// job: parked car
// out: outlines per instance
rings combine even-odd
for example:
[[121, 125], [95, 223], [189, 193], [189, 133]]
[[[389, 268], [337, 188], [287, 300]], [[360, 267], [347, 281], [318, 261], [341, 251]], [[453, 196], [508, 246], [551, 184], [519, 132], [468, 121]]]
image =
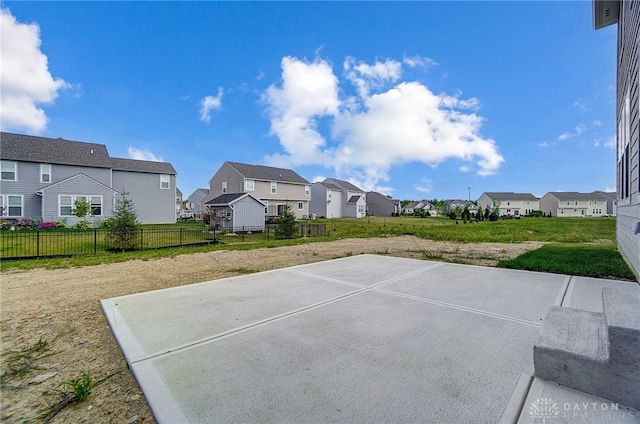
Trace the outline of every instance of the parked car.
[[180, 220], [184, 220], [195, 219], [195, 215], [194, 215], [193, 211], [187, 210], [183, 210], [178, 213], [178, 219]]

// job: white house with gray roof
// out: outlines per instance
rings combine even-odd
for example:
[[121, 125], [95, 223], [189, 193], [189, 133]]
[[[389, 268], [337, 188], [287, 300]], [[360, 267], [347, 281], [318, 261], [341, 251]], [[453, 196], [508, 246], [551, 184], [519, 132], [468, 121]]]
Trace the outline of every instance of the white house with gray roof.
[[203, 188], [198, 188], [188, 197], [187, 202], [188, 208], [199, 218], [206, 209], [202, 202], [203, 199], [207, 197], [209, 193], [209, 189]]
[[202, 199], [202, 205], [223, 194], [248, 193], [265, 204], [265, 216], [270, 217], [280, 216], [285, 205], [290, 205], [297, 219], [306, 219], [309, 215], [309, 204], [311, 197], [311, 184], [305, 179], [292, 170], [288, 169], [225, 161], [209, 181], [209, 194]]
[[60, 138], [49, 138], [1, 132], [0, 137], [0, 164], [1, 168], [0, 209], [4, 219], [30, 218], [42, 221], [65, 220], [70, 226], [80, 219], [71, 214], [76, 200], [84, 200], [91, 204], [93, 212], [92, 220], [103, 219], [111, 215], [119, 193], [125, 191], [133, 202], [141, 223], [173, 223], [176, 219], [176, 171], [170, 163], [144, 161], [110, 157], [105, 145], [67, 140]]
[[540, 210], [548, 216], [567, 217], [599, 217], [608, 215], [610, 198], [599, 192], [586, 193], [572, 192], [549, 192], [540, 199]]
[[530, 193], [500, 192], [485, 192], [477, 199], [477, 205], [485, 209], [492, 210], [497, 207], [499, 211], [499, 216], [512, 216], [516, 217], [530, 214], [533, 210], [539, 210], [539, 199]]
[[334, 178], [327, 178], [321, 182], [314, 183], [312, 186], [312, 193], [313, 205], [310, 213], [329, 218], [337, 218], [348, 217], [361, 218], [366, 216], [367, 208], [366, 193], [361, 189], [349, 182]]

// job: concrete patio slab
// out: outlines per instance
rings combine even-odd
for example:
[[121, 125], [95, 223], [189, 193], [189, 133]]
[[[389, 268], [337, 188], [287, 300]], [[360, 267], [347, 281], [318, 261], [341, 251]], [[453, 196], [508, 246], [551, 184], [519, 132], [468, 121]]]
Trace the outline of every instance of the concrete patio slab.
[[[524, 404], [529, 385], [523, 375], [533, 375], [533, 347], [548, 307], [563, 304], [571, 279], [567, 276], [459, 265], [372, 255], [362, 255], [101, 301], [102, 307], [129, 364], [159, 423], [260, 422], [436, 422], [440, 423], [497, 422], [509, 410], [515, 421]], [[583, 281], [574, 281], [573, 293], [581, 293]]]

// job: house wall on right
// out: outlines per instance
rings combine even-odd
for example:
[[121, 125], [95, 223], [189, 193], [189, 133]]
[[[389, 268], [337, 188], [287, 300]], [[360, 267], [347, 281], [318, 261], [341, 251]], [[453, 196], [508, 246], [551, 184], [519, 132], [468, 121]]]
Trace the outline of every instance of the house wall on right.
[[639, 65], [640, 23], [640, 1], [621, 1], [593, 0], [594, 26], [596, 30], [615, 22], [615, 14], [613, 21], [609, 17], [617, 10], [618, 35], [617, 50], [617, 161], [616, 168], [618, 201], [617, 216], [617, 241], [621, 252], [635, 273], [636, 278], [640, 280], [640, 155], [639, 151], [640, 125], [640, 95], [639, 91], [640, 69]]

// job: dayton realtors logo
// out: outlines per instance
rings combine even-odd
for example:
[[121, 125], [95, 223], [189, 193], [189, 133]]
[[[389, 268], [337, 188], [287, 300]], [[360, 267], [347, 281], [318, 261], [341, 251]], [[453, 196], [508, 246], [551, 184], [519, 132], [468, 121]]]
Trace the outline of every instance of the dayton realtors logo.
[[618, 403], [602, 402], [603, 403], [592, 402], [570, 403], [566, 402], [559, 406], [552, 398], [541, 397], [530, 404], [529, 411], [529, 415], [534, 419], [541, 419], [543, 424], [549, 419], [560, 417], [565, 421], [570, 420], [578, 422], [596, 422], [600, 423], [610, 421], [632, 420], [636, 418], [636, 414], [627, 408], [620, 407]]
[[544, 398], [539, 398], [530, 405], [529, 410], [529, 414], [535, 419], [542, 419], [543, 424], [546, 424], [546, 419], [555, 418], [560, 414], [560, 410], [557, 404], [550, 398], [546, 398], [542, 397]]

